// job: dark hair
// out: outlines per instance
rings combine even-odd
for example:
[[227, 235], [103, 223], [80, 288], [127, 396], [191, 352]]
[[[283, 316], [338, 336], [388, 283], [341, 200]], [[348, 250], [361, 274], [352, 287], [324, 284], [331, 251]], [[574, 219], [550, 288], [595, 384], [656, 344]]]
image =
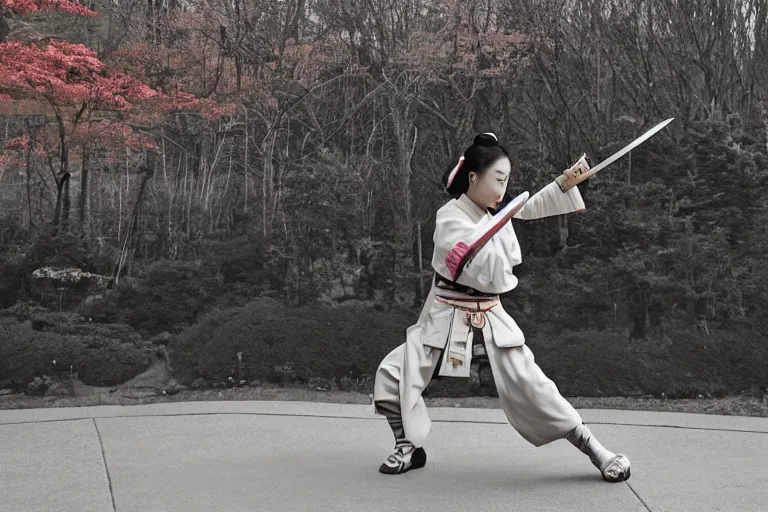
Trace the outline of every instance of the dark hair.
[[442, 179], [443, 184], [450, 195], [454, 197], [458, 197], [465, 193], [469, 187], [469, 173], [474, 172], [480, 176], [495, 162], [502, 157], [509, 157], [508, 151], [502, 146], [498, 142], [497, 138], [492, 133], [483, 133], [475, 136], [473, 143], [464, 151], [463, 155], [465, 160], [453, 180], [450, 186], [447, 186], [448, 179], [452, 170], [458, 162], [458, 159], [444, 175]]

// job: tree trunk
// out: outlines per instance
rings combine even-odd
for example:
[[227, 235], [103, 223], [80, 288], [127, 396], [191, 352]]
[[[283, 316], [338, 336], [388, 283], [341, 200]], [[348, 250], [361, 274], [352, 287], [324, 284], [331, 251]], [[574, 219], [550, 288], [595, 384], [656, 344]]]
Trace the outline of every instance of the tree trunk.
[[138, 222], [140, 208], [143, 197], [148, 181], [154, 174], [155, 161], [153, 152], [149, 152], [147, 156], [147, 164], [145, 169], [139, 187], [136, 200], [133, 206], [132, 213], [122, 243], [122, 247], [114, 273], [108, 288], [117, 287], [119, 283], [119, 278], [129, 254], [133, 251], [132, 236], [134, 228]]
[[10, 32], [10, 27], [5, 17], [0, 13], [0, 43], [6, 42], [6, 39]]
[[244, 210], [247, 214], [248, 210], [248, 176], [249, 174], [248, 159], [248, 110], [246, 107], [244, 110], [245, 119], [244, 126], [244, 152], [243, 156], [244, 166]]
[[27, 206], [27, 220], [24, 227], [28, 228], [32, 227], [34, 224], [32, 217], [31, 178], [31, 154], [32, 152], [31, 149], [26, 151], [26, 184]]
[[288, 37], [294, 39], [298, 43], [300, 40], [300, 22], [304, 17], [305, 4], [305, 0], [296, 0], [296, 8], [293, 17], [290, 22], [287, 33]]
[[236, 89], [239, 94], [241, 92], [242, 76], [242, 60], [239, 54], [234, 56], [234, 60], [236, 72]]
[[[409, 251], [415, 268], [417, 267], [416, 256], [415, 232], [412, 215], [412, 170], [411, 163], [418, 136], [418, 131], [409, 118], [410, 109], [408, 103], [404, 104], [402, 99], [398, 96], [389, 96], [389, 100], [396, 155], [398, 182], [393, 192], [396, 194], [393, 203], [395, 210], [395, 217], [398, 225], [393, 272], [397, 272], [399, 257], [406, 257]], [[419, 282], [414, 282], [415, 290], [418, 290]]]
[[59, 170], [60, 178], [56, 179], [55, 173], [54, 177], [57, 187], [57, 198], [53, 223], [54, 226], [58, 226], [60, 222], [67, 223], [69, 218], [70, 200], [69, 194], [70, 188], [69, 182], [70, 176], [68, 166], [69, 162], [68, 157], [68, 148], [65, 128], [63, 119], [58, 109], [54, 105], [54, 110], [57, 121], [58, 129], [60, 150], [59, 155]]
[[89, 227], [90, 213], [89, 188], [88, 154], [86, 149], [84, 147], [82, 162], [81, 185], [79, 200], [79, 222], [84, 231]]
[[58, 226], [59, 224], [68, 220], [69, 197], [68, 196], [70, 174], [66, 173], [56, 180], [57, 192], [57, 196], [54, 214], [53, 223], [54, 226]]
[[67, 172], [66, 178], [63, 182], [63, 206], [61, 214], [61, 222], [66, 225], [69, 223], [69, 219], [71, 210], [71, 175]]

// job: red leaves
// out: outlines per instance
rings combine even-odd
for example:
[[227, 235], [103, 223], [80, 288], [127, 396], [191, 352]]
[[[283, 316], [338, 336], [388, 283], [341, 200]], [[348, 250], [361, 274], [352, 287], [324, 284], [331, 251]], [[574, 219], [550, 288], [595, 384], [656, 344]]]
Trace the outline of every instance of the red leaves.
[[[134, 113], [136, 119], [143, 123], [158, 123], [160, 115], [172, 113], [197, 113], [204, 119], [210, 121], [237, 114], [237, 105], [219, 102], [213, 99], [201, 98], [187, 91], [206, 88], [201, 84], [200, 75], [205, 70], [200, 68], [200, 63], [215, 56], [198, 55], [190, 51], [174, 51], [170, 48], [154, 48], [144, 44], [137, 44], [125, 49], [114, 52], [111, 57], [111, 63], [125, 73], [138, 77], [146, 81], [151, 81], [154, 76], [159, 76], [165, 84], [164, 89], [169, 92], [159, 92], [145, 103], [143, 111]], [[243, 82], [243, 88], [251, 89], [246, 77]], [[222, 84], [225, 80], [221, 77], [217, 83]], [[230, 91], [228, 96], [234, 95]]]
[[78, 126], [71, 139], [72, 143], [79, 146], [89, 146], [89, 154], [100, 153], [108, 154], [115, 151], [124, 153], [126, 149], [132, 151], [140, 151], [146, 149], [158, 149], [152, 136], [135, 132], [131, 127], [121, 122], [104, 119]]
[[[0, 154], [5, 167], [19, 163], [15, 153], [28, 152], [33, 158], [45, 160], [56, 155], [76, 161], [83, 150], [94, 156], [124, 158], [127, 152], [157, 149], [154, 136], [133, 127], [142, 124], [148, 131], [163, 122], [163, 117], [171, 113], [185, 112], [200, 116], [208, 122], [238, 113], [236, 105], [223, 104], [182, 91], [175, 76], [168, 88], [175, 91], [167, 95], [146, 85], [156, 72], [165, 81], [165, 67], [173, 62], [190, 61], [190, 55], [183, 53], [176, 55], [143, 45], [113, 54], [115, 66], [108, 66], [98, 58], [95, 52], [82, 45], [54, 39], [47, 39], [26, 45], [16, 41], [0, 43], [0, 115], [43, 115], [51, 122], [37, 129], [37, 140], [31, 142], [25, 138], [11, 139]], [[97, 14], [67, 0], [0, 0], [0, 15], [6, 9], [18, 14], [55, 10], [84, 15]], [[199, 73], [184, 73], [190, 85], [199, 83]], [[65, 143], [69, 152], [62, 153], [60, 149]]]
[[156, 95], [155, 91], [126, 75], [108, 71], [92, 50], [80, 45], [52, 39], [48, 44], [26, 45], [16, 42], [0, 43], [0, 90], [4, 92], [1, 100], [43, 97], [54, 106], [61, 107], [88, 104], [97, 109], [126, 110], [130, 106], [127, 99], [146, 99]]
[[[51, 154], [58, 154], [62, 140], [58, 129], [63, 128], [70, 149], [69, 158], [77, 158], [77, 152], [86, 147], [91, 154], [113, 151], [124, 155], [126, 150], [138, 151], [149, 148], [156, 148], [152, 136], [135, 133], [119, 116], [104, 114], [104, 111], [127, 113], [133, 110], [142, 111], [147, 101], [162, 95], [126, 74], [110, 70], [97, 57], [95, 53], [84, 46], [56, 40], [42, 44], [24, 45], [17, 42], [0, 43], [0, 111], [28, 115], [32, 109], [51, 117], [54, 112], [58, 115], [57, 122], [46, 126], [38, 134], [43, 138], [32, 144], [24, 138], [11, 139], [5, 149], [27, 151], [31, 149], [35, 158], [45, 159]], [[26, 104], [26, 108], [14, 108]]]
[[4, 152], [0, 153], [0, 173], [16, 168], [17, 169], [23, 168], [24, 164], [24, 160], [19, 154], [19, 152], [25, 152], [29, 150], [30, 144], [29, 136], [20, 136], [9, 139], [3, 148]]
[[0, 173], [16, 168], [23, 168], [25, 163], [16, 156], [12, 154], [0, 154]]
[[7, 141], [5, 145], [5, 150], [14, 150], [27, 151], [30, 146], [30, 140], [28, 136], [25, 135], [12, 138]]
[[159, 105], [164, 112], [199, 112], [200, 116], [205, 120], [212, 121], [223, 117], [235, 115], [237, 111], [237, 106], [233, 104], [221, 104], [213, 100], [198, 98], [191, 94], [183, 92], [177, 92], [170, 95], [164, 95]]
[[31, 14], [41, 12], [57, 11], [75, 15], [86, 16], [97, 16], [96, 12], [92, 11], [77, 3], [66, 0], [0, 0], [0, 7], [11, 11], [18, 14]]

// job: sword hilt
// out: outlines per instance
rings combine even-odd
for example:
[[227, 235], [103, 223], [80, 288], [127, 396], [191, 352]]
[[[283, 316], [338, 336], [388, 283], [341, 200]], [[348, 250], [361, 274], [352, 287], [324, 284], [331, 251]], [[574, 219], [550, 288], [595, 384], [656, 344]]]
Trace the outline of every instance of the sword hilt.
[[[565, 193], [572, 188], [582, 182], [589, 178], [591, 174], [589, 170], [585, 170], [582, 167], [575, 171], [577, 181], [566, 183], [567, 177], [562, 174], [555, 178], [555, 182], [556, 182], [563, 193]], [[583, 154], [581, 158], [576, 162], [572, 168], [577, 166], [582, 161], [586, 164], [586, 154]]]

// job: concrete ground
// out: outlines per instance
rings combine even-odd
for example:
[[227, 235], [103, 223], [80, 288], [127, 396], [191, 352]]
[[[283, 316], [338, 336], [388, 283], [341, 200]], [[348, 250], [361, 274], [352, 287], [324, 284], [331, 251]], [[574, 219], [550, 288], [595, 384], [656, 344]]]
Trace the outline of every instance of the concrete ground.
[[0, 509], [4, 512], [119, 512], [424, 511], [592, 511], [768, 511], [768, 418], [756, 418], [607, 410], [581, 410], [584, 420], [605, 446], [630, 457], [633, 475], [626, 483], [606, 484], [585, 456], [564, 440], [537, 449], [526, 443], [507, 423], [501, 410], [432, 408], [433, 429], [426, 444], [428, 466], [399, 476], [383, 476], [376, 471], [393, 446], [386, 420], [374, 414], [371, 406], [294, 402], [196, 402], [143, 405], [13, 410], [0, 410]]

